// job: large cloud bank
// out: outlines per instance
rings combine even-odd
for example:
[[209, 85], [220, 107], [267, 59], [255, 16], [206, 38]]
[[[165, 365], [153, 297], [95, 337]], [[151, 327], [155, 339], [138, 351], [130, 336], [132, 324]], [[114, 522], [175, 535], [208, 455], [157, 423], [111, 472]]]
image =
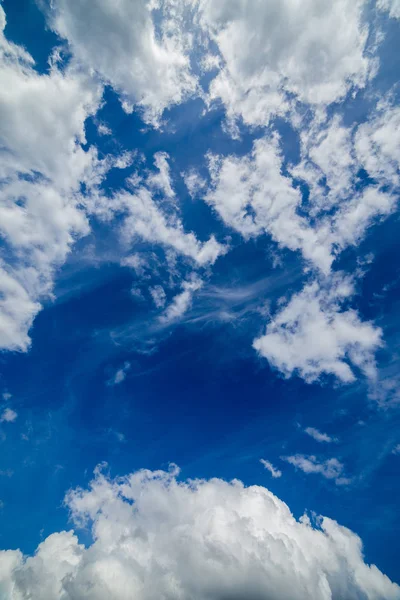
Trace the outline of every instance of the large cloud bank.
[[392, 582], [373, 565], [369, 566], [364, 562], [361, 540], [354, 533], [328, 518], [318, 518], [313, 525], [307, 515], [296, 521], [286, 504], [265, 488], [257, 486], [246, 487], [239, 481], [227, 482], [222, 479], [177, 481], [179, 470], [173, 466], [169, 472], [142, 470], [122, 478], [110, 479], [98, 468], [88, 489], [78, 489], [67, 493], [66, 502], [76, 525], [90, 525], [94, 542], [85, 549], [72, 531], [52, 534], [39, 545], [34, 556], [27, 558], [19, 551], [10, 550], [0, 553], [0, 597], [12, 600], [36, 599], [47, 600], [151, 600], [155, 599], [182, 600], [311, 600], [387, 600], [400, 598], [400, 587]]

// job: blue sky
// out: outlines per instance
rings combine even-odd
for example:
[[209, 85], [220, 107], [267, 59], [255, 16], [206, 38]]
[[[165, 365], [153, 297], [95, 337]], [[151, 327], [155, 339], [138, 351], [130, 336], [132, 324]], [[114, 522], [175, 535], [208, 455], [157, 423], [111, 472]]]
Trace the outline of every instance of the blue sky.
[[39, 2], [2, 0], [0, 10], [0, 154], [0, 362], [0, 502], [0, 597], [53, 599], [202, 598], [284, 598], [298, 588], [298, 598], [399, 598], [400, 390], [399, 369], [400, 276], [398, 222], [400, 143], [399, 69], [400, 7], [398, 0], [324, 2], [200, 0]]

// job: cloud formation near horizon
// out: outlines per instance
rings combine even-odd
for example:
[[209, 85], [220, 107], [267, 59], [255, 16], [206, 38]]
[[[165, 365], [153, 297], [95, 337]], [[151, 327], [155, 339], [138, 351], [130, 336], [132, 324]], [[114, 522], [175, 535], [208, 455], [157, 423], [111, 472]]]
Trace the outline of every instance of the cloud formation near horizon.
[[73, 531], [53, 533], [39, 545], [34, 556], [24, 557], [18, 549], [0, 552], [0, 594], [10, 600], [32, 597], [44, 600], [71, 600], [77, 598], [97, 600], [127, 600], [134, 596], [137, 600], [167, 597], [171, 599], [220, 600], [224, 598], [268, 599], [319, 600], [356, 600], [362, 597], [371, 600], [399, 600], [400, 588], [373, 565], [364, 563], [361, 540], [351, 531], [326, 517], [295, 519], [286, 504], [265, 488], [258, 486], [245, 487], [240, 481], [227, 482], [220, 479], [182, 481], [178, 479], [179, 469], [172, 465], [169, 472], [141, 470], [121, 478], [111, 479], [105, 475], [102, 467], [95, 470], [95, 476], [88, 489], [73, 489], [66, 495], [66, 504], [76, 525], [90, 527], [94, 542], [87, 547], [81, 545]]

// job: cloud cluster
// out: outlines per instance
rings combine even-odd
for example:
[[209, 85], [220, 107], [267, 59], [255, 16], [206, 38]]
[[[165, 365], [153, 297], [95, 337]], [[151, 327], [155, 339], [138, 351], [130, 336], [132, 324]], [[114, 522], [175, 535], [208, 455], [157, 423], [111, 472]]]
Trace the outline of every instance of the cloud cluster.
[[295, 0], [280, 1], [246, 0], [242, 2], [227, 0], [199, 0], [201, 25], [215, 44], [222, 59], [222, 66], [210, 85], [209, 100], [220, 99], [224, 103], [228, 117], [233, 120], [240, 116], [247, 124], [265, 126], [273, 116], [285, 116], [292, 109], [295, 101], [306, 103], [314, 107], [323, 107], [343, 98], [350, 89], [362, 88], [374, 71], [374, 62], [366, 52], [368, 29], [362, 12], [367, 3], [363, 0], [339, 0], [333, 3], [322, 3], [318, 0], [308, 0], [300, 3]]
[[80, 206], [82, 201], [81, 185], [85, 184], [88, 190], [99, 182], [110, 165], [109, 161], [100, 161], [94, 148], [85, 149], [81, 146], [86, 142], [84, 124], [87, 117], [95, 113], [101, 100], [102, 87], [71, 64], [64, 69], [58, 68], [58, 56], [54, 54], [49, 72], [45, 74], [37, 74], [32, 57], [22, 48], [7, 41], [3, 34], [6, 21], [4, 9], [0, 6], [0, 232], [3, 244], [0, 260], [0, 349], [26, 350], [31, 342], [28, 333], [34, 317], [41, 307], [39, 302], [51, 293], [55, 270], [64, 262], [75, 240], [89, 231], [87, 219]]
[[352, 480], [343, 476], [344, 466], [336, 457], [320, 461], [315, 455], [306, 456], [302, 454], [298, 454], [290, 456], [284, 456], [280, 458], [307, 474], [321, 474], [324, 478], [335, 481], [336, 485], [348, 485]]
[[122, 99], [124, 109], [131, 112], [133, 104], [143, 108], [145, 120], [157, 125], [165, 108], [181, 102], [196, 90], [197, 81], [190, 68], [189, 52], [191, 45], [190, 36], [184, 34], [172, 2], [158, 2], [151, 0], [138, 0], [133, 3], [129, 0], [122, 0], [116, 5], [108, 0], [94, 0], [89, 3], [79, 0], [72, 3], [67, 0], [55, 0], [51, 5], [49, 20], [52, 27], [62, 38], [66, 39], [76, 59], [90, 69], [94, 69], [104, 81], [113, 86]]
[[315, 281], [305, 286], [303, 290], [292, 297], [288, 304], [275, 315], [267, 326], [265, 334], [254, 341], [254, 348], [274, 366], [286, 376], [296, 373], [309, 382], [314, 381], [322, 374], [333, 375], [344, 383], [355, 380], [354, 367], [361, 370], [372, 379], [376, 376], [376, 370], [374, 356], [375, 352], [381, 345], [381, 330], [370, 323], [361, 321], [356, 311], [352, 309], [343, 310], [342, 305], [353, 292], [351, 280], [337, 276], [325, 287]]
[[98, 469], [89, 489], [76, 489], [67, 495], [66, 501], [76, 525], [90, 525], [94, 543], [87, 547], [80, 545], [74, 532], [53, 533], [39, 545], [34, 556], [24, 557], [20, 551], [11, 550], [0, 552], [0, 595], [11, 600], [20, 600], [29, 597], [45, 600], [116, 600], [166, 598], [173, 600], [220, 600], [229, 598], [253, 600], [290, 598], [294, 600], [357, 600], [362, 597], [371, 600], [399, 600], [400, 588], [374, 566], [367, 565], [363, 558], [361, 541], [354, 533], [328, 518], [318, 518], [312, 523], [306, 515], [296, 521], [286, 504], [265, 488], [257, 486], [246, 487], [239, 481], [227, 482], [222, 479], [178, 481], [178, 468], [172, 467], [170, 471], [139, 471], [123, 478], [109, 479]]

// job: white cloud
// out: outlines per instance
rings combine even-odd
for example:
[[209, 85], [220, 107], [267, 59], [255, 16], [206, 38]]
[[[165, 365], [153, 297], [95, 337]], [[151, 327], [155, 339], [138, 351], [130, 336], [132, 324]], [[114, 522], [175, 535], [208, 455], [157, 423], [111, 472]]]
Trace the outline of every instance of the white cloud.
[[192, 259], [200, 266], [214, 263], [218, 257], [226, 252], [227, 248], [221, 244], [212, 236], [205, 242], [200, 242], [192, 232], [188, 233], [184, 231], [183, 224], [175, 212], [163, 211], [154, 200], [149, 190], [145, 187], [141, 187], [133, 193], [123, 192], [117, 195], [123, 211], [128, 215], [123, 221], [122, 234], [125, 241], [128, 245], [137, 237], [149, 243], [157, 243], [175, 250], [177, 253]]
[[260, 459], [260, 463], [264, 466], [264, 468], [270, 472], [273, 478], [279, 478], [282, 476], [282, 472], [278, 469], [275, 468], [270, 461], [264, 459]]
[[227, 157], [209, 156], [212, 184], [205, 198], [208, 203], [213, 206], [225, 223], [239, 232], [246, 238], [259, 235], [268, 232], [277, 243], [292, 250], [300, 250], [304, 257], [325, 272], [329, 271], [333, 259], [330, 246], [326, 244], [326, 235], [320, 237], [318, 230], [311, 227], [307, 220], [297, 213], [303, 199], [300, 191], [293, 187], [293, 180], [282, 173], [283, 161], [279, 143], [279, 137], [276, 133], [273, 137], [255, 140], [252, 152], [246, 156], [240, 157], [232, 155]]
[[378, 8], [384, 11], [388, 11], [391, 18], [396, 18], [400, 19], [400, 0], [378, 0], [377, 5]]
[[156, 308], [161, 308], [165, 306], [166, 300], [166, 295], [164, 290], [162, 286], [160, 285], [156, 285], [149, 290]]
[[334, 480], [337, 486], [350, 484], [351, 480], [343, 476], [344, 466], [337, 458], [331, 458], [324, 461], [319, 461], [315, 455], [306, 456], [301, 454], [297, 454], [292, 456], [284, 456], [280, 458], [285, 461], [306, 473], [307, 474], [320, 474], [325, 478]]
[[168, 153], [162, 152], [157, 152], [154, 156], [154, 163], [158, 171], [150, 174], [147, 180], [148, 185], [152, 188], [157, 188], [168, 198], [172, 198], [176, 195], [172, 187], [170, 175], [170, 169], [168, 161], [169, 157]]
[[400, 444], [397, 444], [393, 450], [392, 451], [393, 454], [400, 454]]
[[21, 600], [27, 596], [44, 600], [71, 600], [77, 598], [92, 600], [122, 600], [167, 597], [171, 599], [219, 600], [225, 598], [308, 600], [312, 598], [320, 600], [354, 600], [363, 597], [373, 600], [399, 600], [400, 588], [374, 566], [364, 563], [361, 540], [356, 534], [328, 518], [318, 518], [313, 525], [306, 515], [298, 521], [294, 518], [286, 504], [265, 488], [258, 486], [246, 487], [237, 480], [230, 483], [220, 479], [177, 481], [178, 469], [169, 471], [140, 471], [125, 477], [110, 480], [98, 471], [89, 488], [71, 491], [65, 499], [76, 524], [90, 524], [93, 542], [88, 548], [80, 544], [73, 532], [53, 533], [39, 545], [34, 556], [24, 557], [18, 549], [0, 552], [0, 595], [11, 600]]
[[170, 106], [181, 102], [196, 90], [197, 82], [190, 70], [189, 52], [190, 48], [190, 35], [184, 35], [182, 25], [172, 3], [138, 0], [133, 3], [129, 0], [122, 0], [116, 5], [108, 0], [94, 0], [88, 3], [84, 0], [78, 0], [72, 3], [67, 0], [53, 0], [49, 14], [49, 20], [52, 27], [57, 33], [68, 41], [75, 57], [89, 68], [93, 69], [122, 96], [124, 109], [130, 112], [133, 103], [143, 108], [145, 120], [157, 124], [164, 109]]
[[247, 123], [266, 126], [271, 116], [284, 115], [289, 109], [292, 102], [290, 96], [314, 106], [323, 106], [339, 100], [352, 88], [362, 88], [373, 71], [373, 62], [365, 53], [368, 30], [363, 20], [364, 0], [339, 0], [329, 3], [322, 3], [318, 0], [307, 0], [301, 3], [296, 0], [280, 1], [247, 0], [243, 2], [200, 0], [201, 24], [216, 44], [223, 59], [222, 67], [210, 87], [210, 100], [220, 98], [225, 105], [230, 119], [241, 115]]
[[398, 186], [400, 182], [399, 172], [400, 162], [400, 107], [392, 106], [387, 98], [379, 103], [376, 111], [370, 117], [367, 122], [359, 126], [355, 136], [355, 147], [358, 160], [366, 170], [370, 176], [378, 180], [380, 184], [388, 184], [392, 186]]
[[6, 408], [2, 413], [0, 418], [0, 422], [13, 422], [17, 419], [18, 415], [17, 412], [12, 409], [8, 408]]
[[95, 113], [101, 101], [102, 87], [79, 70], [73, 63], [61, 70], [54, 59], [49, 73], [39, 74], [35, 71], [33, 60], [22, 48], [8, 42], [4, 36], [5, 14], [0, 5], [0, 158], [0, 176], [2, 183], [0, 194], [0, 235], [3, 241], [2, 257], [0, 257], [0, 348], [12, 350], [27, 350], [31, 341], [28, 334], [34, 318], [41, 307], [40, 301], [50, 295], [55, 271], [65, 260], [75, 240], [89, 231], [87, 219], [80, 205], [82, 201], [80, 186], [84, 182], [88, 189], [97, 184], [111, 165], [109, 160], [99, 161], [95, 148], [84, 150], [82, 144], [86, 143], [84, 125], [86, 118]]
[[183, 178], [185, 184], [191, 197], [193, 198], [197, 197], [200, 193], [206, 186], [206, 182], [199, 174], [199, 173], [194, 170], [191, 170], [186, 173], [181, 174]]
[[305, 433], [317, 441], [322, 443], [323, 442], [330, 443], [335, 442], [338, 440], [337, 439], [325, 433], [321, 432], [317, 429], [313, 427], [308, 427], [304, 429]]
[[164, 323], [169, 323], [178, 319], [190, 308], [194, 292], [198, 290], [202, 287], [203, 283], [196, 275], [190, 280], [184, 282], [182, 286], [183, 291], [176, 295], [166, 309], [164, 313], [160, 318], [160, 321]]
[[303, 290], [293, 296], [288, 304], [278, 312], [267, 326], [265, 334], [254, 341], [253, 346], [273, 366], [279, 369], [286, 377], [296, 372], [308, 382], [314, 381], [323, 374], [331, 374], [343, 382], [352, 382], [355, 378], [352, 367], [357, 367], [373, 380], [376, 376], [374, 353], [381, 345], [381, 330], [368, 322], [363, 323], [354, 309], [341, 310], [341, 305], [354, 291], [350, 280], [336, 275], [326, 288], [316, 281], [305, 286]]

